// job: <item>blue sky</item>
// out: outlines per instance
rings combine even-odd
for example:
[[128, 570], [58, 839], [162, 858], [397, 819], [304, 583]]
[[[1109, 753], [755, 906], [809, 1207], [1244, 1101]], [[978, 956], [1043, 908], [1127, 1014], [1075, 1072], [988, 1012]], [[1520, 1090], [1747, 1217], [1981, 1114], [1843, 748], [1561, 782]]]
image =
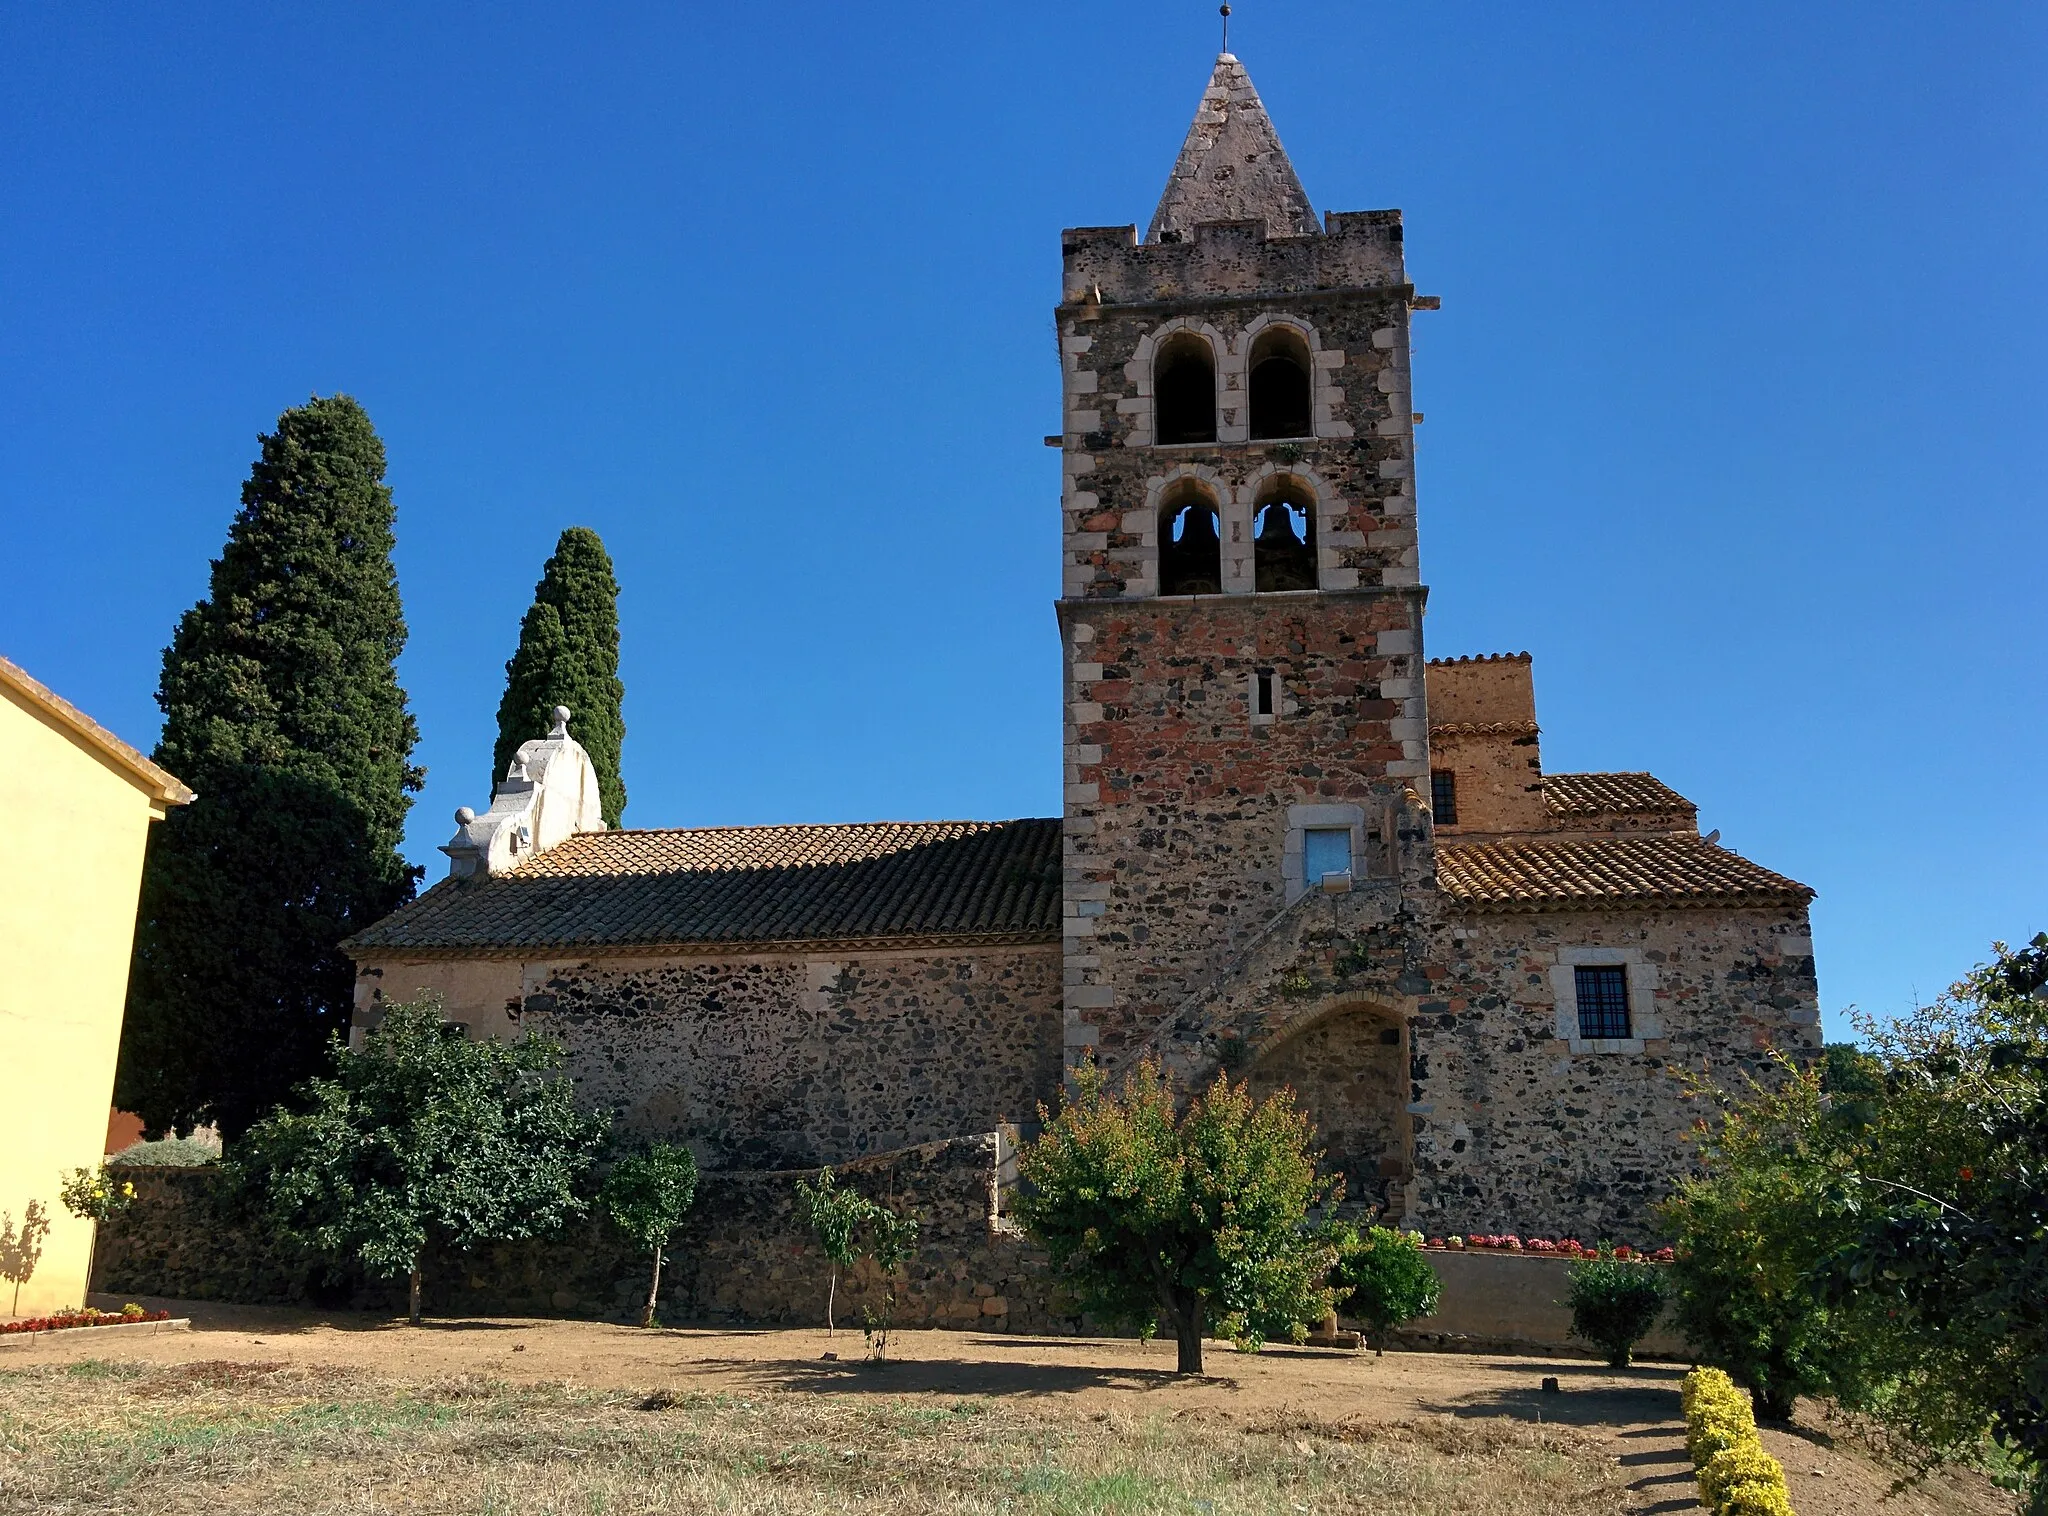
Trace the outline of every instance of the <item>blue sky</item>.
[[[1057, 467], [1058, 391], [1050, 325], [1062, 226], [1147, 220], [1215, 54], [1212, 4], [1040, 5], [11, 7], [0, 21], [0, 510], [11, 559], [0, 649], [134, 742], [153, 742], [158, 653], [221, 543], [261, 429], [313, 392], [361, 398], [389, 445], [411, 645], [402, 664], [430, 771], [407, 847], [437, 877], [454, 806], [483, 803], [501, 672], [541, 563], [562, 525], [596, 526], [621, 570], [631, 825], [1040, 814], [1057, 811]], [[1431, 651], [1533, 651], [1548, 767], [1650, 769], [1691, 797], [1732, 847], [1815, 885], [1823, 1004], [1896, 1011], [2008, 939], [2046, 928], [2042, 575], [2048, 336], [2048, 7], [2021, 4], [1429, 5], [1244, 0], [1232, 31], [1318, 209], [1405, 208], [1412, 274], [1445, 308], [1416, 320], [1421, 515]]]

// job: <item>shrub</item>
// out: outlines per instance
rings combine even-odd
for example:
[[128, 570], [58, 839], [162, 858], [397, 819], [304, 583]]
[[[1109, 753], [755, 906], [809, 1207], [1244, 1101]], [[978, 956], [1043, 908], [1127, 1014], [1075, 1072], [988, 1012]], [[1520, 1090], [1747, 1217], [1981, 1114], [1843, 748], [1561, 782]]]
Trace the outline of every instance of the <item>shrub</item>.
[[1695, 1466], [1702, 1504], [1716, 1516], [1793, 1516], [1782, 1468], [1763, 1447], [1758, 1437], [1749, 1398], [1720, 1369], [1704, 1368], [1686, 1375], [1681, 1394], [1687, 1429], [1687, 1449]]
[[1575, 1260], [1568, 1269], [1569, 1303], [1572, 1315], [1571, 1334], [1600, 1348], [1613, 1368], [1625, 1368], [1631, 1362], [1633, 1347], [1653, 1328], [1667, 1301], [1667, 1286], [1659, 1266], [1641, 1260], [1603, 1253]]
[[82, 1219], [104, 1222], [125, 1210], [135, 1199], [136, 1191], [132, 1182], [115, 1178], [103, 1162], [97, 1169], [76, 1168], [65, 1176], [60, 1186], [60, 1198], [71, 1213]]
[[161, 1140], [137, 1142], [106, 1160], [113, 1167], [197, 1167], [218, 1161], [222, 1155], [218, 1143], [210, 1143], [195, 1137], [172, 1137]]
[[1337, 1307], [1367, 1325], [1376, 1352], [1384, 1352], [1386, 1334], [1397, 1325], [1434, 1312], [1441, 1294], [1441, 1281], [1424, 1254], [1421, 1235], [1373, 1225], [1361, 1234], [1346, 1227], [1334, 1233], [1339, 1255], [1329, 1279], [1337, 1292]]

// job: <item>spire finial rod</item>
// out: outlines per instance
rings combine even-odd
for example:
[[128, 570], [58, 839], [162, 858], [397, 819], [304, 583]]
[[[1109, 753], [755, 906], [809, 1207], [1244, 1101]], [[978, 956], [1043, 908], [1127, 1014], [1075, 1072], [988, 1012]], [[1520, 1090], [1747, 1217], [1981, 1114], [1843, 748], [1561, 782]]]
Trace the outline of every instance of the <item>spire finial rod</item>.
[[1230, 50], [1228, 36], [1231, 7], [1226, 3], [1219, 6], [1219, 12], [1222, 19], [1222, 52], [1228, 54]]

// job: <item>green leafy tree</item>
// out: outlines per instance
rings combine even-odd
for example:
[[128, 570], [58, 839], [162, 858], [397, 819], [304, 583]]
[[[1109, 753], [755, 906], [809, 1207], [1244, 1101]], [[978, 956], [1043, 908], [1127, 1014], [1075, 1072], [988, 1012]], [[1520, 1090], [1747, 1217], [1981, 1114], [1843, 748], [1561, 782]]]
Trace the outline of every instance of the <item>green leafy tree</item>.
[[471, 1038], [443, 1022], [437, 1002], [425, 1000], [392, 1005], [358, 1050], [335, 1042], [332, 1075], [309, 1080], [297, 1093], [297, 1109], [280, 1109], [257, 1125], [231, 1150], [225, 1166], [271, 1226], [333, 1261], [352, 1259], [373, 1275], [409, 1278], [409, 1320], [420, 1321], [424, 1256], [430, 1248], [457, 1249], [551, 1234], [586, 1210], [577, 1190], [605, 1139], [610, 1117], [578, 1112], [569, 1080], [559, 1075], [561, 1049], [530, 1033], [516, 1041]]
[[1855, 1118], [1835, 1112], [1823, 1085], [1825, 1065], [1805, 1069], [1781, 1055], [1771, 1082], [1751, 1081], [1739, 1095], [1696, 1086], [1694, 1093], [1719, 1105], [1718, 1119], [1699, 1124], [1701, 1170], [1681, 1183], [1660, 1212], [1677, 1239], [1670, 1273], [1675, 1323], [1704, 1362], [1723, 1368], [1751, 1391], [1759, 1416], [1789, 1420], [1798, 1396], [1826, 1393], [1854, 1406], [1870, 1404], [1882, 1372], [1883, 1349], [1851, 1324], [1850, 1313], [1827, 1303], [1818, 1280], [1819, 1265], [1853, 1235], [1852, 1225], [1834, 1212], [1829, 1198], [1850, 1170], [1859, 1130]]
[[1654, 1327], [1670, 1298], [1662, 1266], [1637, 1258], [1622, 1258], [1604, 1249], [1592, 1257], [1575, 1260], [1568, 1271], [1568, 1303], [1572, 1317], [1570, 1334], [1599, 1348], [1613, 1369], [1629, 1367], [1635, 1345]]
[[522, 622], [518, 648], [507, 666], [507, 685], [499, 710], [492, 784], [505, 773], [519, 746], [544, 735], [552, 726], [557, 704], [571, 709], [573, 734], [589, 755], [599, 781], [603, 816], [607, 826], [618, 827], [627, 801], [620, 769], [624, 734], [623, 687], [619, 674], [618, 588], [611, 560], [595, 530], [574, 526], [563, 531], [536, 587], [534, 602]]
[[1121, 1092], [1112, 1091], [1100, 1071], [1083, 1067], [1056, 1116], [1041, 1108], [1042, 1134], [1020, 1152], [1019, 1221], [1048, 1251], [1085, 1309], [1113, 1324], [1149, 1329], [1156, 1323], [1175, 1334], [1180, 1373], [1201, 1373], [1204, 1335], [1216, 1331], [1247, 1348], [1279, 1335], [1298, 1340], [1333, 1307], [1333, 1293], [1323, 1282], [1337, 1255], [1333, 1242], [1308, 1224], [1308, 1210], [1334, 1195], [1338, 1182], [1318, 1175], [1311, 1128], [1285, 1090], [1259, 1104], [1224, 1074], [1178, 1114], [1172, 1087], [1149, 1060], [1131, 1072]]
[[1375, 1352], [1383, 1354], [1388, 1333], [1405, 1322], [1432, 1313], [1441, 1299], [1441, 1280], [1429, 1261], [1419, 1234], [1378, 1226], [1369, 1226], [1362, 1233], [1343, 1224], [1330, 1232], [1338, 1254], [1330, 1278], [1336, 1292], [1337, 1309], [1366, 1324]]
[[857, 1258], [856, 1236], [875, 1205], [859, 1192], [840, 1187], [830, 1166], [821, 1170], [816, 1185], [798, 1179], [796, 1186], [798, 1208], [817, 1239], [829, 1265], [827, 1324], [829, 1338], [833, 1332], [837, 1276], [842, 1269], [851, 1269]]
[[642, 1248], [652, 1253], [652, 1277], [640, 1325], [653, 1327], [665, 1247], [695, 1200], [698, 1166], [687, 1148], [656, 1142], [643, 1153], [621, 1157], [608, 1174], [600, 1193], [600, 1203], [613, 1224]]
[[1982, 1462], [1986, 1434], [1996, 1443], [1995, 1472], [2023, 1494], [2031, 1514], [2048, 1516], [2048, 934], [2016, 952], [1994, 944], [1994, 960], [1961, 980], [1933, 1005], [1893, 1024], [1860, 1023], [1867, 1042], [1862, 1121], [1834, 1213], [1854, 1230], [1820, 1272], [1824, 1297], [1882, 1347], [1893, 1380], [1871, 1409], [1892, 1435], [1894, 1452], [1923, 1469], [1954, 1461]]
[[157, 697], [166, 721], [153, 757], [199, 792], [151, 831], [141, 891], [137, 936], [116, 1086], [116, 1103], [141, 1115], [151, 1135], [212, 1120], [232, 1139], [319, 1067], [327, 1037], [348, 1025], [354, 969], [338, 943], [412, 897], [418, 873], [399, 854], [404, 819], [424, 773], [409, 761], [418, 735], [394, 666], [406, 638], [392, 556], [394, 516], [383, 447], [360, 404], [334, 395], [285, 412], [261, 446], [205, 597], [182, 617], [165, 654]]

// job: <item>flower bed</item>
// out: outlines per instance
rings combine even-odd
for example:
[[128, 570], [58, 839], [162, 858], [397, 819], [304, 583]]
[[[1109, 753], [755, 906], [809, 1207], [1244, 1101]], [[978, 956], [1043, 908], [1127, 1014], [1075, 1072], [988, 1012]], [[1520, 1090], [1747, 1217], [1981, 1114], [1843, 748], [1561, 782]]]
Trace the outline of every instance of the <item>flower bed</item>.
[[171, 1318], [168, 1310], [146, 1311], [138, 1305], [128, 1304], [118, 1312], [105, 1312], [90, 1307], [79, 1310], [61, 1312], [48, 1316], [0, 1323], [0, 1335], [49, 1332], [63, 1329], [118, 1325], [149, 1321], [165, 1321]]
[[[1576, 1258], [1597, 1256], [1601, 1250], [1572, 1239], [1523, 1238], [1512, 1234], [1469, 1234], [1427, 1237], [1424, 1244], [1427, 1249], [1455, 1251], [1473, 1250], [1518, 1253]], [[1610, 1250], [1614, 1256], [1621, 1258], [1641, 1258], [1656, 1262], [1672, 1262], [1675, 1250], [1668, 1246], [1650, 1252], [1619, 1245]]]

